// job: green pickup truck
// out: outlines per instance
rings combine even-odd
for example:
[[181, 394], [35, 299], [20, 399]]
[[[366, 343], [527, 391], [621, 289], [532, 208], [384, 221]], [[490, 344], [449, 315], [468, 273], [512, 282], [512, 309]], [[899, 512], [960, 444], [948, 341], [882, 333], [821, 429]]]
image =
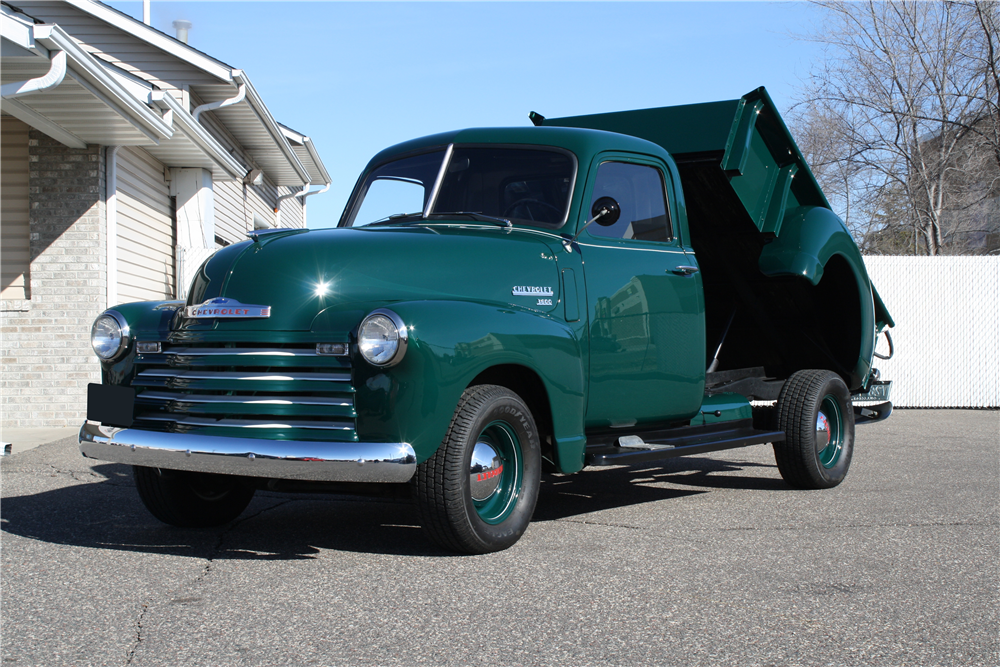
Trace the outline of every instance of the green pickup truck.
[[138, 496], [157, 519], [177, 526], [212, 526], [232, 521], [246, 508], [256, 489], [404, 493], [414, 500], [429, 537], [447, 550], [480, 553], [506, 549], [523, 535], [535, 508], [542, 472], [574, 474], [589, 466], [630, 464], [772, 442], [780, 474], [792, 487], [821, 490], [841, 483], [851, 462], [856, 424], [878, 421], [890, 415], [889, 388], [872, 365], [878, 336], [894, 324], [867, 274], [857, 247], [825, 198], [766, 92], [760, 88], [738, 100], [557, 119], [531, 114], [533, 126], [461, 130], [409, 141], [378, 153], [364, 169], [336, 229], [257, 231], [204, 262], [185, 302], [129, 303], [109, 309], [95, 321], [91, 338], [102, 365], [102, 384], [91, 384], [79, 445], [85, 457], [133, 465]]

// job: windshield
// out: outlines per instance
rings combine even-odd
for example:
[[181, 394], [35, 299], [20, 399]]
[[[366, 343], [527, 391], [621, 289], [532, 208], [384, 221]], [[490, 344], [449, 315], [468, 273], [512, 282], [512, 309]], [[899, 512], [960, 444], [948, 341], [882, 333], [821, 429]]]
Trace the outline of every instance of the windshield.
[[[369, 175], [352, 204], [346, 226], [361, 226], [376, 223], [409, 222], [416, 220], [435, 219], [462, 214], [476, 220], [489, 219], [542, 227], [559, 227], [566, 221], [575, 176], [576, 162], [572, 154], [562, 150], [548, 148], [497, 146], [453, 146], [450, 151], [441, 150], [400, 159], [381, 165]], [[441, 167], [444, 160], [448, 162], [443, 172]]]

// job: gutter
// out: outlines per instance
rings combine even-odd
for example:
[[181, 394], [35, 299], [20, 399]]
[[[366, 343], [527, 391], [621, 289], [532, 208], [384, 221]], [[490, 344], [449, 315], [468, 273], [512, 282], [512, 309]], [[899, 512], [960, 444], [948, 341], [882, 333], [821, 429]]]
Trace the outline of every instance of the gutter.
[[197, 147], [234, 180], [241, 180], [246, 173], [245, 167], [228, 153], [215, 139], [189, 112], [168, 93], [163, 91], [152, 91], [149, 96], [149, 103], [168, 113], [173, 124], [181, 130]]

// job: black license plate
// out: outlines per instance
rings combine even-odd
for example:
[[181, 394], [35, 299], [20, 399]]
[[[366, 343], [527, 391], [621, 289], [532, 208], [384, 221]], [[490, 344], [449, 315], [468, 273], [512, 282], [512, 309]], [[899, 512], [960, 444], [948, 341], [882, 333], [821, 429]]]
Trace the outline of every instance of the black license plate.
[[128, 427], [133, 424], [133, 411], [135, 396], [135, 390], [130, 387], [96, 384], [90, 383], [88, 388], [87, 419], [111, 426]]

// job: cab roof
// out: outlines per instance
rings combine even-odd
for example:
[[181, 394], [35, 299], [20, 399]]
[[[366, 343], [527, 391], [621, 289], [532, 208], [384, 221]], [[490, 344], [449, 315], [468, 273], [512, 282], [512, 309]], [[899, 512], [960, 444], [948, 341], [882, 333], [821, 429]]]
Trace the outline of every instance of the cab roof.
[[600, 130], [558, 127], [502, 127], [498, 128], [475, 128], [458, 130], [431, 135], [407, 141], [390, 147], [376, 154], [369, 163], [369, 168], [396, 156], [423, 151], [452, 144], [505, 144], [551, 146], [567, 149], [582, 159], [605, 150], [613, 150], [639, 153], [656, 156], [669, 162], [670, 158], [664, 148], [650, 141], [632, 136]]

